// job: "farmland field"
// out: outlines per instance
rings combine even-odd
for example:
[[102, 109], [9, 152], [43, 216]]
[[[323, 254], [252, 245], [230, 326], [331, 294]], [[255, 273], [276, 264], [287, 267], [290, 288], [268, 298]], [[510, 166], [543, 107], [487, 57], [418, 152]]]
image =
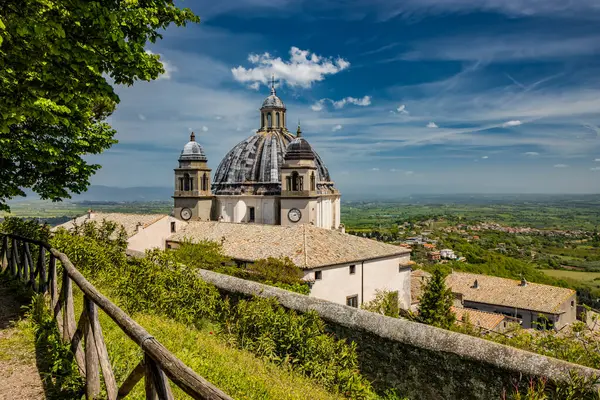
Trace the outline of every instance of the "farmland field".
[[544, 269], [543, 272], [548, 275], [556, 278], [563, 279], [570, 279], [580, 281], [592, 281], [596, 279], [600, 279], [600, 272], [590, 272], [576, 271], [564, 270]]

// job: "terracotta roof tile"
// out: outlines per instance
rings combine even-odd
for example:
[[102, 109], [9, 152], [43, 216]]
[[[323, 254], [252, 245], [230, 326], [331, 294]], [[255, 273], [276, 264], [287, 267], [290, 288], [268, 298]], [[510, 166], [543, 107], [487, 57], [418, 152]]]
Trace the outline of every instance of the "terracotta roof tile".
[[137, 232], [137, 228], [138, 224], [142, 224], [142, 228], [146, 228], [156, 222], [168, 216], [164, 214], [146, 214], [112, 213], [105, 213], [93, 212], [90, 219], [87, 213], [63, 224], [57, 226], [52, 229], [53, 231], [59, 228], [64, 228], [68, 230], [73, 228], [74, 224], [80, 225], [90, 221], [94, 221], [100, 223], [104, 220], [117, 223], [124, 227], [128, 237], [134, 236]]
[[[548, 313], [559, 313], [561, 305], [571, 296], [575, 294], [574, 290], [570, 289], [528, 282], [526, 286], [521, 286], [519, 280], [515, 280], [484, 275], [454, 272], [446, 278], [446, 284], [451, 287], [453, 292], [462, 294], [465, 301], [493, 304]], [[473, 287], [476, 279], [478, 283], [478, 288]]]
[[271, 257], [280, 258], [288, 256], [299, 268], [308, 269], [326, 266], [408, 254], [411, 250], [331, 230], [324, 229], [309, 225], [282, 226], [254, 224], [242, 224], [219, 222], [196, 221], [190, 223], [183, 229], [171, 236], [168, 240], [174, 242], [180, 242], [188, 239], [194, 242], [205, 240], [222, 243], [225, 254], [235, 259], [252, 261]]
[[480, 311], [471, 309], [463, 308], [451, 307], [451, 310], [455, 313], [457, 322], [462, 321], [466, 314], [468, 315], [469, 321], [473, 326], [483, 328], [489, 330], [494, 330], [501, 322], [505, 320], [505, 316], [501, 314]]

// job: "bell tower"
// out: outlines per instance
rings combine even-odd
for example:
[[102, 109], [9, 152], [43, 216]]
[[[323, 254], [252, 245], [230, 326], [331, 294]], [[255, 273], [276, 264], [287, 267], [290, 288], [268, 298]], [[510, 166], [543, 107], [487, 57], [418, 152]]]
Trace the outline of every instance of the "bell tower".
[[281, 225], [293, 225], [299, 223], [310, 223], [318, 225], [318, 218], [316, 204], [319, 195], [317, 191], [317, 176], [316, 157], [311, 146], [302, 136], [302, 132], [299, 123], [296, 137], [287, 147], [284, 162], [281, 168], [281, 180], [282, 184], [281, 197]]
[[190, 140], [184, 147], [178, 160], [179, 164], [178, 168], [174, 169], [175, 182], [174, 199], [174, 217], [187, 221], [192, 220], [210, 220], [213, 198], [211, 190], [211, 169], [208, 168], [206, 156], [201, 146], [195, 139], [195, 134], [192, 132], [190, 136]]

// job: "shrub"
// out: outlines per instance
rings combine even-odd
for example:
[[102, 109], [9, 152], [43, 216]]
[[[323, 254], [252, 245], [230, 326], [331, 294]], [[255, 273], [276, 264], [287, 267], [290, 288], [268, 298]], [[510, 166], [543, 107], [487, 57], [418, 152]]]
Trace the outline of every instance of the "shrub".
[[440, 269], [436, 269], [429, 280], [420, 299], [418, 321], [424, 323], [442, 328], [449, 329], [453, 326], [456, 318], [455, 314], [451, 310], [454, 298], [450, 289], [445, 286], [445, 275]]
[[399, 316], [398, 291], [376, 290], [375, 295], [375, 299], [362, 305], [361, 309], [362, 308], [368, 311], [381, 314], [389, 317], [398, 318]]

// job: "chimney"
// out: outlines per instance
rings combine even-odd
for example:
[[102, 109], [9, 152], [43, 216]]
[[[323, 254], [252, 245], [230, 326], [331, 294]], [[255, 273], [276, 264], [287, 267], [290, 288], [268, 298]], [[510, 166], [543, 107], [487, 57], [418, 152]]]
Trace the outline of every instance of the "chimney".
[[472, 288], [477, 289], [479, 288], [478, 280], [476, 279], [474, 282], [473, 286], [472, 287]]
[[521, 280], [520, 286], [524, 287], [527, 286], [528, 283], [524, 277], [522, 277]]
[[138, 222], [136, 226], [136, 232], [139, 233], [143, 228], [143, 224], [140, 222]]

